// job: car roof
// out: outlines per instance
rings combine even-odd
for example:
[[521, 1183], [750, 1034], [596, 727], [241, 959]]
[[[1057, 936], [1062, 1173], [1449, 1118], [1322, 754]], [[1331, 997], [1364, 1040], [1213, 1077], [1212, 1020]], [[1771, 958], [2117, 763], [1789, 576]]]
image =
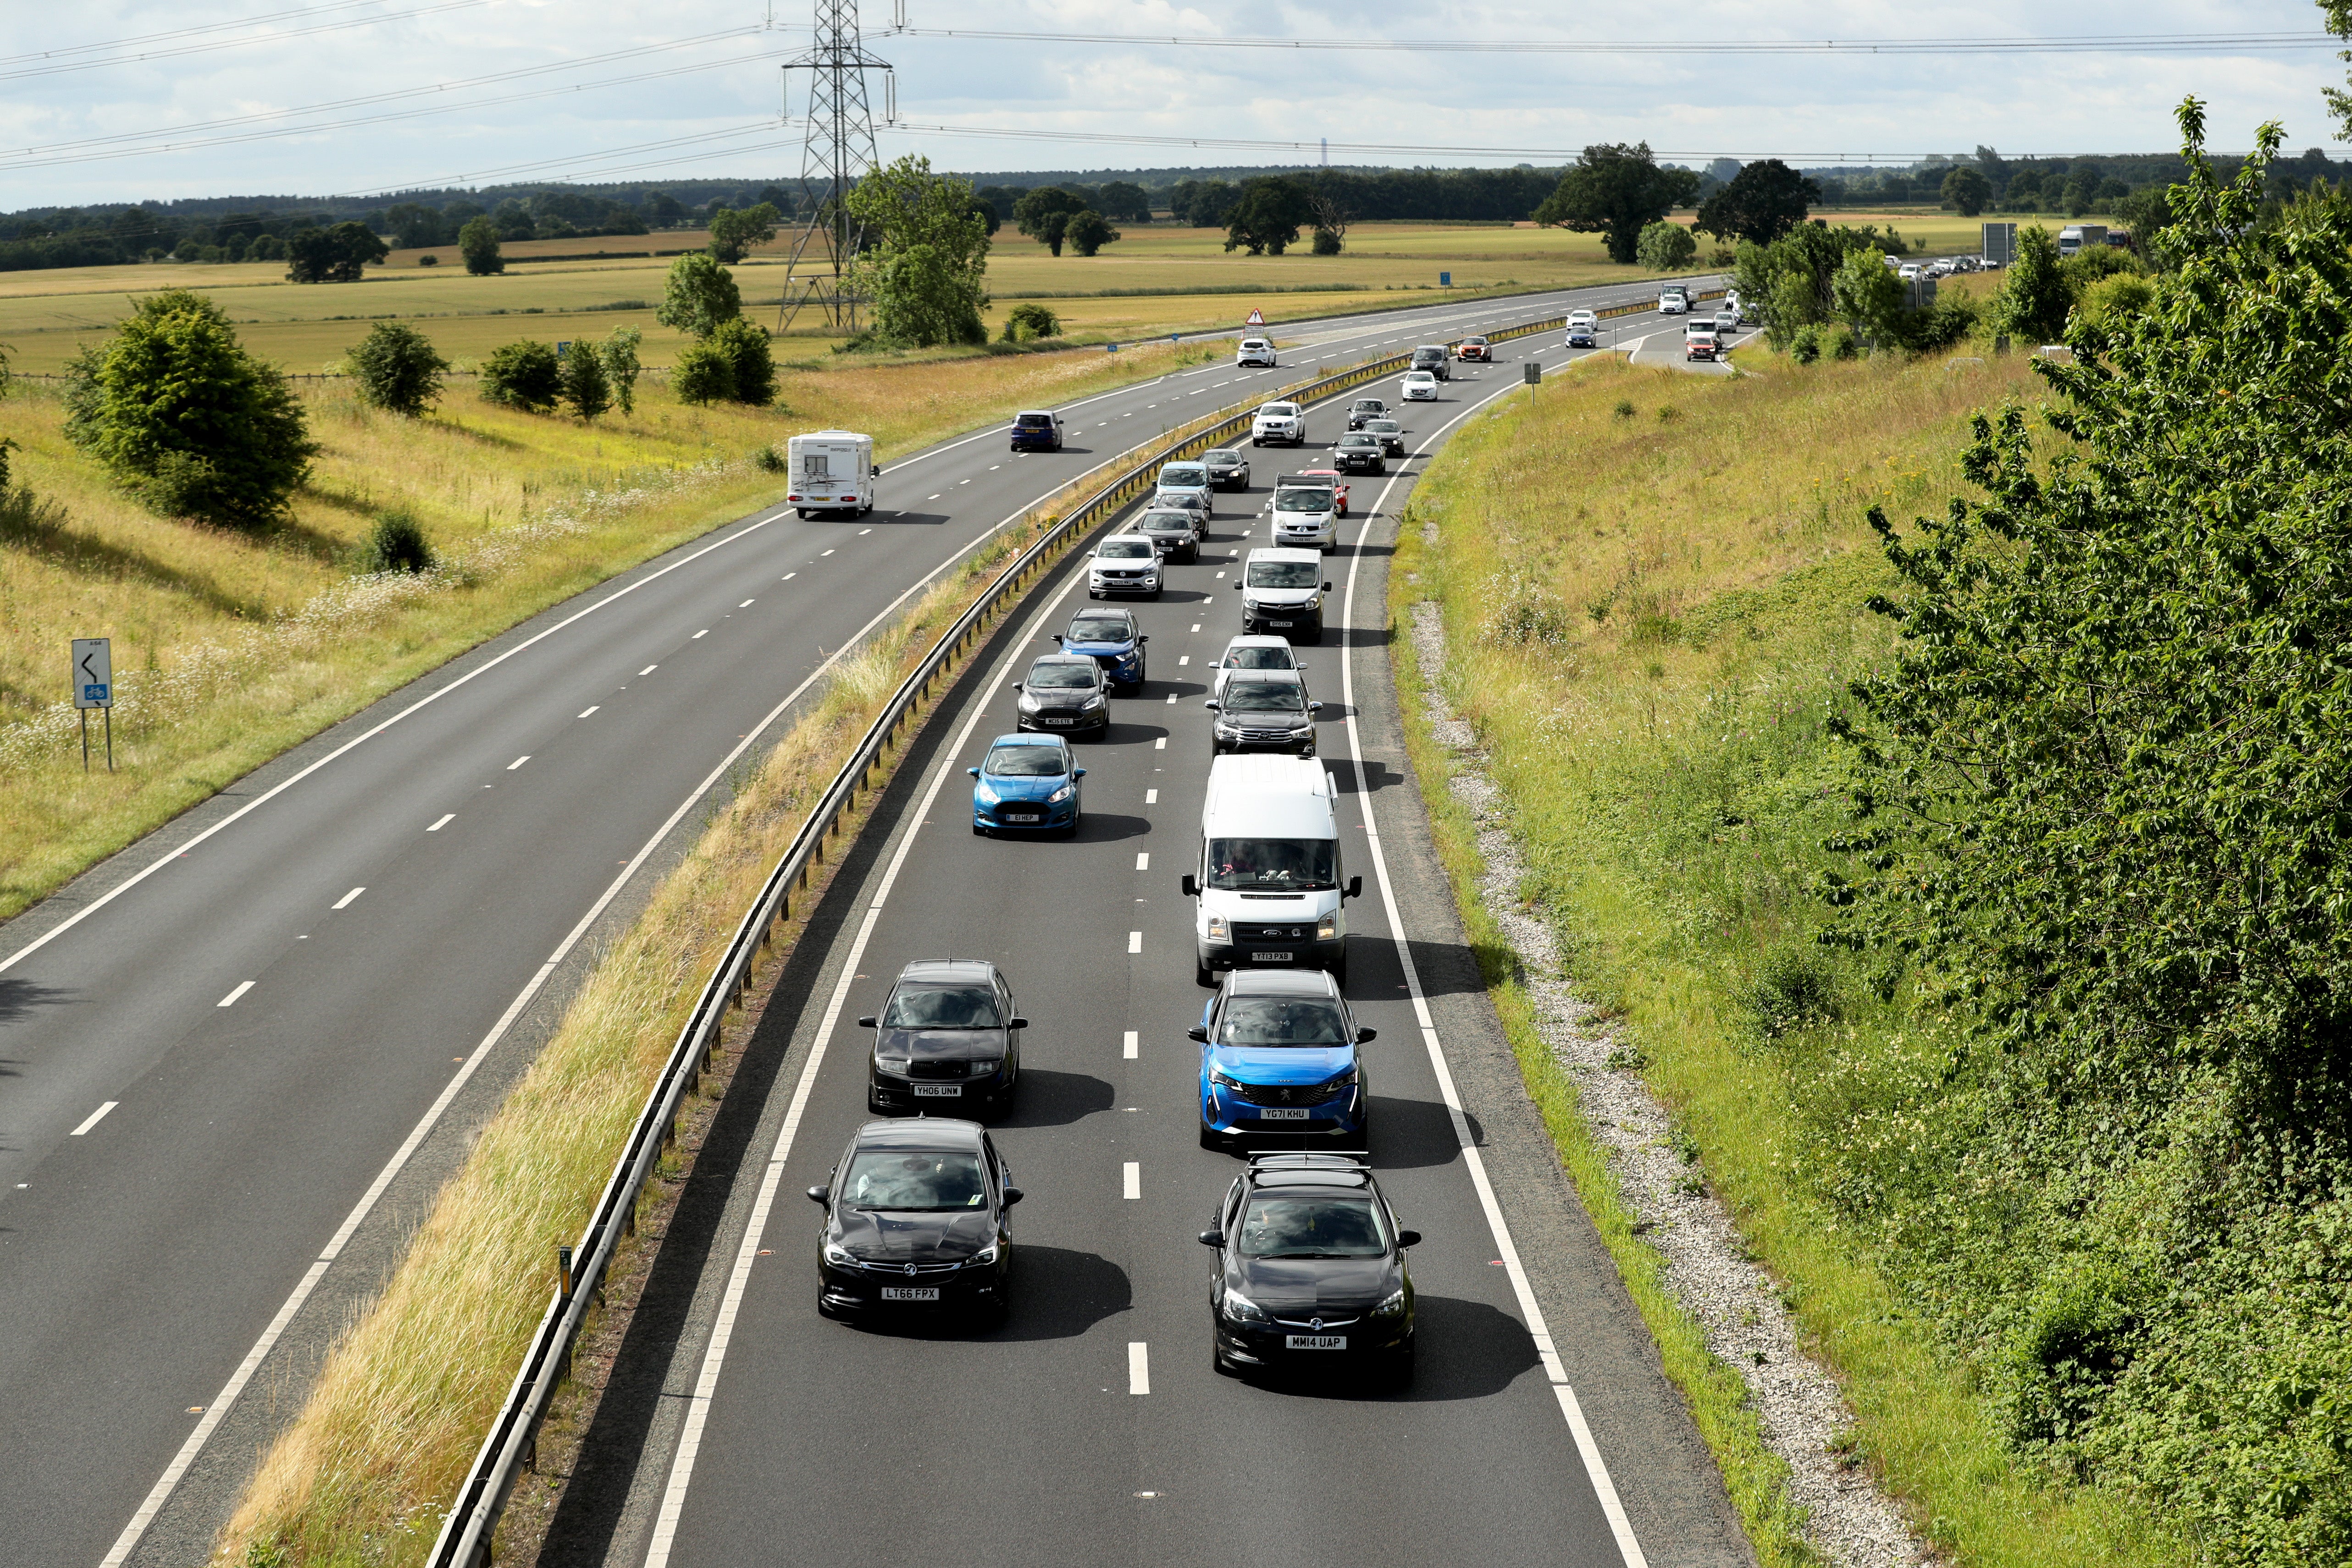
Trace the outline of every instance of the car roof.
[[862, 1124], [853, 1135], [852, 1147], [858, 1149], [876, 1148], [979, 1150], [985, 1133], [978, 1123], [959, 1119], [921, 1117], [910, 1119], [877, 1120]]
[[1294, 686], [1303, 690], [1305, 687], [1302, 672], [1295, 668], [1237, 668], [1228, 672], [1228, 683], [1266, 683]]
[[1323, 558], [1319, 551], [1291, 547], [1260, 547], [1250, 550], [1246, 555], [1244, 564], [1263, 560], [1287, 563], [1310, 563], [1321, 564]]
[[1189, 531], [1192, 525], [1188, 511], [1180, 508], [1161, 506], [1147, 509], [1138, 519], [1139, 524], [1157, 519], [1172, 521], [1181, 523]]
[[992, 962], [982, 959], [912, 960], [903, 966], [898, 979], [899, 983], [912, 981], [926, 984], [981, 984], [993, 981], [997, 976], [996, 967]]
[[1237, 448], [1213, 448], [1203, 454], [1204, 459], [1222, 457], [1238, 458], [1242, 456]]
[[1225, 978], [1223, 994], [1227, 996], [1270, 996], [1339, 998], [1339, 989], [1328, 973], [1322, 970], [1269, 969], [1230, 970]]
[[1067, 750], [1066, 738], [1058, 735], [1015, 732], [997, 736], [990, 742], [991, 749], [1006, 746], [1048, 746]]
[[1058, 416], [1054, 411], [1040, 409], [1021, 410], [1016, 417], [1055, 417]]
[[1122, 607], [1089, 605], [1078, 609], [1072, 616], [1072, 625], [1082, 619], [1104, 620], [1114, 619], [1119, 620], [1132, 626], [1134, 623], [1133, 613]]
[[1033, 660], [1032, 669], [1040, 665], [1063, 664], [1082, 667], [1099, 673], [1100, 667], [1095, 659], [1082, 655], [1073, 655], [1058, 652], [1044, 654]]
[[1287, 649], [1292, 646], [1286, 637], [1278, 635], [1264, 634], [1245, 634], [1234, 637], [1227, 645], [1227, 652], [1239, 647], [1280, 647]]
[[1124, 539], [1132, 536], [1118, 533], [1114, 533], [1106, 536], [1103, 540], [1098, 542], [1096, 553], [1100, 553], [1103, 549]]

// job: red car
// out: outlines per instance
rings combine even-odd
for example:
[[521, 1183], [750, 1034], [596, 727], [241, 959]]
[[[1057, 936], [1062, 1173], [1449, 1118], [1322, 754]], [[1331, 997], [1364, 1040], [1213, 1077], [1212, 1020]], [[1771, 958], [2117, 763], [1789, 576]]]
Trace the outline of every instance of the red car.
[[1456, 352], [1456, 357], [1459, 361], [1487, 363], [1492, 363], [1491, 350], [1488, 340], [1482, 336], [1471, 336], [1461, 341]]
[[1347, 480], [1336, 468], [1324, 468], [1299, 470], [1303, 477], [1322, 480], [1328, 479], [1335, 492], [1336, 515], [1345, 518], [1349, 513], [1349, 486]]

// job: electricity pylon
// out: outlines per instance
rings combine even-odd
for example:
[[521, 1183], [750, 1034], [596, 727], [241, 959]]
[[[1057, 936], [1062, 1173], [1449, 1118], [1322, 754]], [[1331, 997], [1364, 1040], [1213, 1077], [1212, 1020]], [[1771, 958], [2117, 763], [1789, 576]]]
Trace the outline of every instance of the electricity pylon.
[[788, 114], [790, 73], [803, 68], [812, 74], [800, 187], [803, 200], [815, 200], [793, 241], [779, 316], [779, 331], [786, 330], [803, 309], [816, 309], [836, 331], [856, 331], [859, 302], [847, 275], [865, 237], [845, 200], [858, 180], [879, 167], [866, 72], [879, 69], [886, 77], [886, 120], [895, 119], [895, 79], [890, 67], [862, 46], [856, 0], [815, 0], [815, 40], [811, 50], [783, 66]]

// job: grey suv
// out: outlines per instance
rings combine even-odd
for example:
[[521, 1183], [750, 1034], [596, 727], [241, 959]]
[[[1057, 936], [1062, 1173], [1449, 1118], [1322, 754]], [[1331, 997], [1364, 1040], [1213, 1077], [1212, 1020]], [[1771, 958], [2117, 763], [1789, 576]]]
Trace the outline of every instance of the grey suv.
[[1018, 1079], [1022, 1032], [1029, 1022], [1018, 1015], [1010, 987], [995, 965], [984, 959], [911, 962], [902, 970], [880, 1015], [859, 1017], [859, 1026], [877, 1030], [869, 1064], [869, 1110], [877, 1111], [925, 1110], [973, 1116], [1009, 1106]]

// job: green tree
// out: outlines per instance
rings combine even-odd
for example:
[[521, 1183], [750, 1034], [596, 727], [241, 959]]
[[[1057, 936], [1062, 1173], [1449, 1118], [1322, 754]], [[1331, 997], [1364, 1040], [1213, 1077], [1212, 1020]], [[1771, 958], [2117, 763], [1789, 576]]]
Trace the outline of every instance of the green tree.
[[1327, 227], [1318, 226], [1312, 233], [1310, 249], [1312, 254], [1318, 256], [1335, 256], [1343, 253], [1343, 241], [1339, 234]]
[[721, 322], [740, 317], [740, 293], [731, 273], [714, 258], [704, 252], [677, 257], [667, 273], [663, 303], [656, 310], [656, 321], [701, 339], [709, 337]]
[[869, 175], [849, 195], [848, 207], [868, 238], [869, 247], [856, 266], [856, 284], [874, 303], [875, 332], [886, 343], [914, 347], [984, 342], [985, 273], [990, 240], [979, 203], [968, 182], [934, 174], [927, 158], [908, 155]]
[[1035, 301], [1024, 301], [1013, 306], [1008, 313], [1002, 334], [1003, 341], [1010, 342], [1026, 342], [1040, 338], [1057, 336], [1063, 331], [1060, 321], [1049, 307]]
[[380, 264], [389, 254], [389, 247], [364, 224], [347, 220], [330, 228], [299, 230], [288, 237], [288, 279], [297, 283], [360, 281], [364, 265]]
[[1635, 262], [1640, 231], [1693, 199], [1700, 180], [1695, 171], [1657, 166], [1647, 143], [1598, 144], [1587, 148], [1533, 216], [1538, 225], [1602, 234], [1609, 258], [1622, 265]]
[[2140, 187], [2114, 205], [2114, 215], [2129, 234], [2133, 252], [2150, 265], [2159, 264], [2159, 237], [2173, 223], [2168, 189], [2159, 184]]
[[307, 480], [318, 446], [309, 436], [305, 414], [280, 373], [247, 354], [219, 305], [187, 289], [171, 289], [140, 301], [110, 340], [84, 350], [68, 368], [66, 435], [106, 467], [118, 483], [161, 513], [242, 527], [266, 526], [282, 517], [291, 495]]
[[1652, 271], [1673, 271], [1687, 268], [1695, 259], [1697, 247], [1696, 241], [1690, 229], [1681, 225], [1661, 220], [1643, 227], [1637, 241], [1636, 258], [1639, 265]]
[[500, 241], [497, 226], [486, 216], [477, 216], [468, 220], [459, 231], [458, 243], [466, 269], [472, 276], [488, 276], [502, 273], [505, 264], [500, 250]]
[[386, 411], [412, 417], [420, 416], [438, 398], [449, 364], [422, 333], [402, 322], [380, 321], [373, 324], [366, 337], [346, 355], [362, 402]]
[[762, 329], [739, 318], [720, 323], [709, 337], [688, 346], [679, 356], [671, 379], [672, 390], [683, 403], [734, 402], [763, 406], [775, 399], [775, 374], [768, 337]]
[[1151, 221], [1151, 206], [1150, 195], [1142, 187], [1130, 182], [1115, 181], [1105, 184], [1097, 194], [1097, 207], [1109, 219], [1147, 224]]
[[1695, 227], [1727, 241], [1745, 239], [1757, 244], [1769, 244], [1806, 220], [1811, 205], [1822, 198], [1818, 183], [1799, 174], [1780, 159], [1765, 159], [1748, 164], [1698, 206]]
[[1849, 323], [1857, 335], [1866, 333], [1882, 348], [1903, 342], [1902, 319], [1905, 308], [1905, 284], [1875, 252], [1857, 250], [1848, 255], [1832, 279], [1832, 307], [1838, 318]]
[[1225, 251], [1243, 248], [1250, 255], [1283, 255], [1298, 236], [1299, 227], [1314, 220], [1314, 192], [1301, 182], [1286, 176], [1259, 176], [1243, 182], [1238, 199], [1225, 214]]
[[2038, 226], [2020, 226], [2014, 259], [2005, 272], [1991, 311], [1996, 329], [2033, 344], [2059, 342], [2074, 300], [2074, 290], [2063, 269], [2054, 239], [2049, 230]]
[[1036, 187], [1020, 197], [1013, 205], [1014, 221], [1020, 232], [1048, 247], [1053, 256], [1060, 257], [1068, 221], [1078, 213], [1088, 209], [1084, 199], [1058, 187]]
[[722, 206], [711, 216], [708, 254], [728, 267], [739, 263], [751, 247], [772, 241], [781, 215], [775, 205], [764, 201], [744, 211]]
[[1767, 335], [1776, 348], [1790, 350], [1800, 332], [1816, 326], [1823, 317], [1818, 291], [1810, 277], [1795, 270], [1775, 274], [1763, 306]]
[[561, 399], [583, 421], [591, 421], [611, 407], [614, 400], [612, 387], [597, 345], [585, 340], [572, 342], [568, 351], [559, 355]]
[[481, 395], [486, 401], [530, 412], [544, 412], [553, 407], [562, 394], [562, 370], [554, 349], [545, 342], [521, 340], [497, 347], [483, 363], [479, 379]]
[[1978, 169], [1968, 165], [1959, 165], [1953, 168], [1941, 182], [1939, 195], [1942, 204], [1955, 208], [1964, 216], [1974, 217], [1979, 216], [1990, 203], [1992, 195], [1991, 184]]
[[623, 325], [614, 327], [599, 348], [599, 355], [614, 400], [625, 414], [634, 411], [634, 387], [641, 373], [640, 352], [643, 332], [637, 327]]
[[1066, 242], [1082, 258], [1095, 257], [1105, 245], [1122, 238], [1121, 231], [1112, 226], [1101, 213], [1089, 210], [1074, 215], [1069, 220], [1065, 234]]

